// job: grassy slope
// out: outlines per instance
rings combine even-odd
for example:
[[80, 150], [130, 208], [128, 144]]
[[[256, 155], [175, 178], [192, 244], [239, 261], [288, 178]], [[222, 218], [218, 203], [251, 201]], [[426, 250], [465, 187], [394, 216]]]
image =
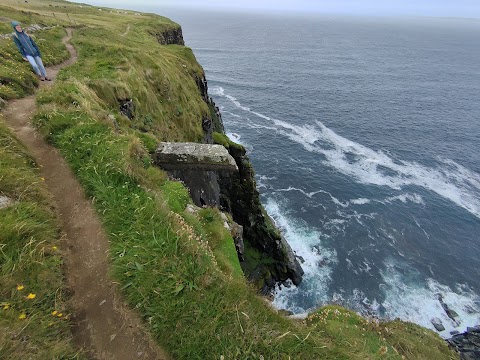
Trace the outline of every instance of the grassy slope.
[[[223, 228], [223, 222], [214, 210], [203, 210], [197, 215], [187, 213], [188, 194], [181, 184], [169, 181], [164, 173], [150, 164], [148, 154], [158, 140], [177, 140], [198, 141], [202, 136], [201, 119], [209, 110], [201, 99], [194, 80], [204, 73], [188, 48], [174, 45], [160, 46], [149, 32], [177, 26], [163, 17], [131, 13], [123, 14], [63, 3], [31, 0], [27, 6], [40, 14], [58, 11], [57, 17], [66, 24], [69, 20], [61, 12], [67, 12], [80, 27], [74, 34], [74, 44], [79, 52], [79, 63], [62, 72], [53, 88], [43, 90], [38, 97], [40, 108], [34, 121], [48, 139], [60, 149], [95, 202], [96, 207], [111, 238], [111, 256], [113, 276], [121, 282], [125, 297], [143, 316], [155, 337], [176, 359], [295, 359], [373, 359], [380, 358], [443, 359], [455, 358], [440, 338], [431, 332], [411, 324], [399, 323], [376, 325], [349, 313], [355, 324], [345, 323], [345, 310], [325, 314], [326, 308], [305, 322], [296, 322], [283, 318], [256, 296], [240, 274], [231, 237]], [[118, 113], [117, 99], [133, 98], [137, 106], [135, 119], [131, 122]], [[110, 115], [113, 115], [121, 130], [117, 132]], [[13, 6], [26, 6], [12, 1], [6, 1]], [[132, 29], [123, 37], [129, 24]]]
[[[61, 254], [59, 248], [59, 234], [55, 217], [52, 210], [48, 193], [32, 159], [26, 155], [23, 149], [6, 128], [0, 116], [0, 195], [7, 196], [15, 201], [14, 205], [0, 210], [0, 359], [23, 359], [27, 358], [46, 359], [67, 359], [80, 358], [72, 344], [68, 321], [69, 315], [65, 305], [66, 294], [63, 283]], [[35, 294], [34, 299], [28, 299], [29, 294]]]

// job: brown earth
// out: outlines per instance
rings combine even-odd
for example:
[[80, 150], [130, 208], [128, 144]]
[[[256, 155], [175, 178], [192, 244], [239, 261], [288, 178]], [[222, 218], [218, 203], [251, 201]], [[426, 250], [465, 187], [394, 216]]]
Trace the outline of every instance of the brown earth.
[[[57, 213], [62, 225], [62, 249], [64, 256], [68, 285], [72, 293], [71, 304], [74, 314], [74, 337], [78, 346], [82, 348], [94, 359], [111, 359], [122, 360], [145, 359], [169, 359], [164, 351], [157, 346], [147, 333], [138, 314], [129, 308], [122, 299], [117, 286], [109, 276], [109, 242], [90, 200], [86, 198], [84, 191], [65, 161], [56, 149], [46, 143], [31, 125], [30, 120], [36, 109], [35, 94], [22, 99], [11, 101], [3, 113], [8, 125], [34, 158], [40, 167], [48, 189], [53, 195]], [[67, 29], [68, 35], [63, 40], [71, 55], [70, 59], [61, 64], [47, 69], [48, 74], [53, 80], [63, 67], [73, 64], [77, 59], [76, 51], [69, 42], [72, 37], [72, 29]], [[50, 86], [51, 82], [42, 82], [41, 87]]]

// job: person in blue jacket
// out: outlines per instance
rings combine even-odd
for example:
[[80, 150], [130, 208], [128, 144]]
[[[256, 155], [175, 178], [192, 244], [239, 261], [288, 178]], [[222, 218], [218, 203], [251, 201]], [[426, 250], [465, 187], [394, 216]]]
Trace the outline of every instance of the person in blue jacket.
[[11, 24], [14, 30], [13, 39], [24, 60], [29, 62], [36, 73], [42, 81], [50, 81], [51, 79], [47, 77], [47, 73], [43, 64], [40, 51], [37, 45], [33, 39], [23, 30], [20, 23], [16, 21], [12, 21]]

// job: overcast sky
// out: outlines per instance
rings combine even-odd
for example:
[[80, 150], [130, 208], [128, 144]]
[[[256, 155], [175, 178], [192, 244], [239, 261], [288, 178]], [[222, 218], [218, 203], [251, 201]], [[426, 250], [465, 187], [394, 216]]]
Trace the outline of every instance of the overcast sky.
[[375, 15], [408, 15], [431, 16], [466, 17], [480, 18], [480, 0], [244, 0], [240, 1], [208, 0], [195, 1], [191, 0], [83, 0], [82, 2], [98, 5], [136, 9], [149, 9], [161, 11], [162, 7], [176, 7], [226, 10], [250, 10], [266, 12], [280, 12], [327, 13], [362, 14]]

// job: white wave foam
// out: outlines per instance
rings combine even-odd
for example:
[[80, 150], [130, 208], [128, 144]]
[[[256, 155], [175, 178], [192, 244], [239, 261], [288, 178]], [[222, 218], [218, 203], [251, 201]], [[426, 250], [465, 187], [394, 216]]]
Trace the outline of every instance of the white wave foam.
[[[239, 115], [228, 111], [223, 111], [221, 112], [227, 114], [236, 118], [241, 118], [243, 117]], [[223, 106], [222, 108], [219, 109], [223, 110]]]
[[236, 133], [228, 133], [226, 134], [227, 136], [230, 140], [242, 145], [240, 141], [241, 139], [241, 135], [240, 135]]
[[210, 89], [209, 90], [211, 95], [218, 96], [225, 96], [225, 92], [223, 88], [221, 87], [214, 87]]
[[369, 199], [363, 198], [360, 198], [351, 200], [350, 201], [351, 204], [359, 205], [363, 205], [371, 203], [371, 200]]
[[327, 293], [332, 271], [332, 265], [337, 263], [337, 256], [336, 251], [325, 248], [321, 243], [320, 236], [318, 232], [298, 223], [281, 212], [280, 207], [274, 200], [268, 199], [266, 203], [266, 209], [268, 213], [278, 225], [290, 245], [297, 255], [303, 259], [302, 267], [305, 272], [303, 284], [308, 285], [309, 289], [299, 288], [295, 286], [278, 288], [275, 293], [274, 306], [280, 309], [287, 309], [297, 313], [302, 313], [308, 310], [296, 304], [296, 302], [291, 299], [296, 296], [309, 296], [313, 300], [322, 302], [327, 300]]
[[[338, 171], [353, 178], [360, 183], [385, 186], [398, 190], [406, 186], [419, 186], [431, 191], [451, 201], [480, 219], [480, 175], [465, 168], [451, 160], [442, 162], [447, 166], [433, 168], [413, 162], [402, 161], [396, 162], [391, 158], [381, 151], [375, 151], [342, 137], [326, 127], [321, 122], [317, 122], [318, 128], [304, 126], [300, 127], [290, 124], [282, 125], [283, 122], [275, 121], [289, 131], [283, 131], [286, 136], [300, 143], [309, 151], [324, 155], [326, 164], [333, 167]], [[389, 200], [412, 201], [423, 205], [423, 199], [414, 193], [413, 197], [397, 197]], [[382, 168], [389, 169], [389, 174], [385, 173]]]
[[329, 192], [323, 190], [319, 190], [311, 192], [306, 192], [305, 190], [297, 188], [291, 186], [285, 189], [277, 189], [276, 192], [285, 192], [296, 191], [301, 193], [309, 198], [311, 198], [316, 195], [319, 194], [324, 194], [328, 195], [331, 199], [333, 203], [343, 208], [347, 208], [350, 204], [347, 200], [347, 202], [343, 202], [339, 200], [339, 199], [335, 197]]
[[275, 177], [270, 177], [263, 175], [261, 175], [257, 174], [256, 180], [257, 184], [257, 188], [263, 188], [267, 189], [271, 187], [268, 185], [268, 181], [270, 180], [274, 180], [277, 178]]
[[[397, 270], [398, 266], [392, 261], [386, 262], [386, 270], [382, 271], [381, 274], [384, 280], [383, 288], [385, 292], [385, 300], [382, 304], [386, 311], [386, 316], [391, 319], [398, 318], [407, 321], [413, 322], [430, 329], [435, 330], [430, 320], [434, 318], [439, 318], [442, 322], [446, 330], [439, 334], [445, 338], [450, 337], [450, 332], [456, 330], [462, 332], [466, 330], [466, 328], [480, 324], [480, 298], [472, 290], [460, 285], [454, 290], [447, 286], [443, 285], [432, 279], [428, 279], [426, 283], [422, 285], [407, 278]], [[458, 313], [459, 324], [457, 324], [448, 317], [441, 305], [438, 299], [439, 294], [443, 296], [443, 301], [453, 310]]]
[[[319, 154], [324, 158], [323, 163], [346, 175], [351, 177], [359, 183], [389, 187], [396, 190], [400, 190], [407, 186], [418, 186], [433, 192], [463, 208], [480, 219], [480, 174], [476, 173], [449, 159], [438, 158], [439, 166], [431, 167], [410, 161], [395, 161], [386, 153], [380, 150], [374, 150], [343, 137], [327, 127], [321, 121], [316, 121], [314, 125], [306, 125], [300, 126], [276, 119], [252, 110], [244, 106], [234, 97], [225, 93], [223, 88], [219, 87], [213, 89], [212, 93], [229, 99], [235, 106], [260, 118], [272, 122], [276, 127], [277, 132], [302, 145], [307, 151]], [[422, 204], [423, 200], [407, 198], [404, 200], [399, 198], [400, 202], [408, 200]]]
[[239, 108], [245, 111], [250, 112], [250, 108], [244, 106], [234, 97], [230, 95], [226, 94], [224, 88], [220, 87], [215, 87], [211, 89], [211, 94], [215, 96], [221, 96], [226, 98], [236, 105]]
[[423, 199], [420, 195], [416, 194], [412, 194], [406, 193], [407, 194], [403, 194], [396, 196], [389, 197], [384, 200], [384, 202], [391, 203], [395, 201], [400, 201], [406, 204], [409, 200], [410, 201], [417, 204], [425, 205], [425, 203]]
[[301, 193], [309, 198], [311, 198], [315, 195], [319, 193], [326, 193], [323, 191], [321, 191], [307, 192], [301, 189], [289, 186], [291, 187], [284, 189], [277, 189], [276, 192], [287, 192], [296, 191]]

